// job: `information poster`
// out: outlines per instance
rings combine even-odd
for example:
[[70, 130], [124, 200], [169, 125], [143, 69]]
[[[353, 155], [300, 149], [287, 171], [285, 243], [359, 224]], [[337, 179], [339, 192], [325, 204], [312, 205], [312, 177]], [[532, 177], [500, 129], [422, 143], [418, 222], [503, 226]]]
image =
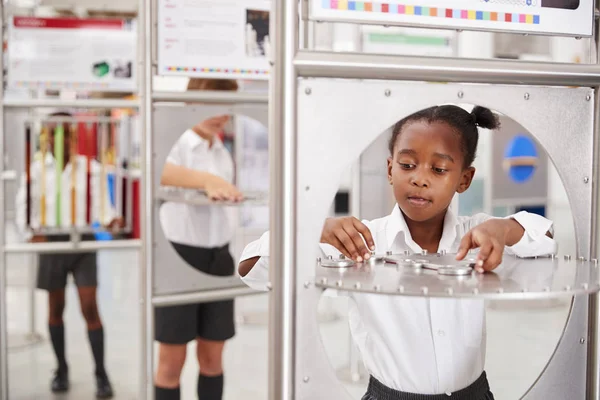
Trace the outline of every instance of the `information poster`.
[[311, 4], [311, 18], [316, 20], [331, 21], [348, 21], [389, 25], [401, 25], [405, 26], [480, 30], [548, 34], [563, 36], [591, 36], [593, 27], [593, 0], [391, 0], [383, 1], [317, 0], [309, 0]]
[[26, 17], [13, 17], [10, 23], [8, 41], [8, 85], [12, 88], [37, 88], [131, 92], [136, 90], [137, 40], [135, 21], [112, 19], [41, 18]]
[[455, 57], [456, 32], [448, 30], [441, 30], [409, 28], [372, 26], [361, 26], [362, 42], [362, 51], [366, 53], [424, 56]]
[[266, 0], [160, 0], [159, 4], [158, 19], [158, 62], [160, 75], [176, 75], [192, 77], [246, 79], [268, 79], [271, 44], [269, 33], [269, 19], [270, 1]]

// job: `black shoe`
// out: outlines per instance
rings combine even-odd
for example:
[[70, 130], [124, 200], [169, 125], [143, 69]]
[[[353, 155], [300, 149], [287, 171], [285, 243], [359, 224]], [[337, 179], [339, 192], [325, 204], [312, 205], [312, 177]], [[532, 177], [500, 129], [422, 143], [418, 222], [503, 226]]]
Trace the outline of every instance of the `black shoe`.
[[97, 389], [96, 394], [96, 398], [101, 399], [108, 399], [113, 397], [114, 393], [111, 385], [107, 375], [103, 374], [101, 375], [97, 375], [96, 377]]
[[69, 390], [69, 385], [68, 372], [63, 371], [59, 370], [56, 370], [55, 374], [51, 382], [51, 391], [54, 393], [60, 393], [65, 392]]

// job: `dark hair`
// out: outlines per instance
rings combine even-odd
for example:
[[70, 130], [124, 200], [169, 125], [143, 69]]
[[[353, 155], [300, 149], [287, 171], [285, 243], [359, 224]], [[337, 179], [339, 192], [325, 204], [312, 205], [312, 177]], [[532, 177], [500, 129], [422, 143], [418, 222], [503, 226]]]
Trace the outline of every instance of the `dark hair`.
[[405, 125], [411, 122], [424, 121], [429, 123], [440, 122], [446, 123], [456, 130], [461, 139], [461, 145], [464, 157], [464, 167], [470, 167], [475, 159], [479, 135], [477, 127], [488, 129], [497, 129], [501, 126], [498, 118], [492, 111], [484, 107], [476, 106], [471, 113], [455, 105], [442, 105], [424, 109], [406, 117], [396, 123], [393, 129], [392, 136], [389, 143], [389, 149], [392, 154], [394, 146], [398, 137]]

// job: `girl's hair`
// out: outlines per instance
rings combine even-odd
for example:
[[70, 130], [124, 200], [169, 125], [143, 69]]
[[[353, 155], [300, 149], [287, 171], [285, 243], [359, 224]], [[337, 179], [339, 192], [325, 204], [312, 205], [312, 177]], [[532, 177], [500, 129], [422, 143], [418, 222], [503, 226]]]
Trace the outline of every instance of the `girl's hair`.
[[223, 79], [214, 79], [194, 78], [190, 78], [188, 83], [187, 90], [198, 90], [221, 91], [238, 91], [238, 84], [235, 80]]
[[470, 113], [457, 106], [451, 105], [442, 105], [424, 109], [406, 117], [396, 123], [393, 129], [392, 136], [389, 142], [389, 149], [392, 156], [395, 143], [405, 125], [412, 122], [425, 121], [428, 123], [440, 122], [445, 123], [454, 128], [461, 138], [461, 143], [464, 159], [464, 167], [470, 167], [475, 159], [479, 135], [478, 131], [478, 127], [495, 130], [501, 126], [497, 116], [490, 110], [484, 107], [476, 106]]

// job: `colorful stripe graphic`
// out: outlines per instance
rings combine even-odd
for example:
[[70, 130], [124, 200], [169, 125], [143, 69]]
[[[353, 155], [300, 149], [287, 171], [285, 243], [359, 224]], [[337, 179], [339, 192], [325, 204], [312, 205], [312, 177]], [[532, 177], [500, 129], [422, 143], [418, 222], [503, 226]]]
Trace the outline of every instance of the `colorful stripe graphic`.
[[540, 15], [512, 13], [503, 13], [474, 10], [443, 8], [398, 4], [392, 4], [380, 2], [364, 1], [338, 0], [322, 0], [322, 5], [324, 9], [343, 11], [353, 11], [408, 15], [435, 17], [441, 18], [491, 21], [521, 24], [531, 24], [540, 25]]
[[269, 75], [269, 70], [249, 69], [223, 68], [205, 68], [187, 67], [169, 66], [165, 67], [165, 71], [170, 72], [191, 72], [214, 73], [232, 73], [250, 75]]

